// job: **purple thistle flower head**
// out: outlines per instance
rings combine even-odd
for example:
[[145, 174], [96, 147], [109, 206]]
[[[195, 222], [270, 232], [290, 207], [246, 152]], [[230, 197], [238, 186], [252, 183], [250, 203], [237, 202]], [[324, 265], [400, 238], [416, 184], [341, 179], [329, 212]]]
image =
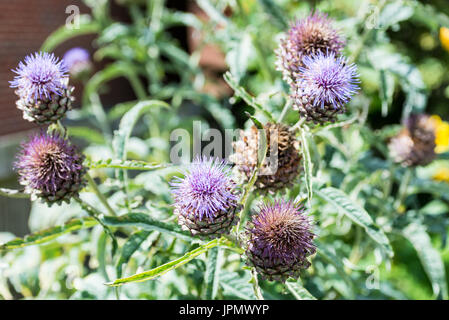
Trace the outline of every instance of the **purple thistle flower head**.
[[246, 253], [250, 262], [262, 275], [270, 280], [279, 280], [284, 281], [290, 276], [297, 277], [300, 269], [307, 268], [310, 264], [307, 260], [308, 256], [314, 253], [316, 249], [313, 243], [314, 235], [311, 230], [311, 223], [301, 204], [296, 204], [290, 201], [280, 200], [271, 203], [266, 203], [261, 205], [258, 213], [252, 217], [252, 226], [246, 230], [249, 238]]
[[38, 99], [42, 100], [45, 98], [49, 99], [52, 93], [59, 95], [63, 94], [63, 89], [67, 88], [68, 74], [67, 76], [68, 69], [64, 62], [55, 57], [53, 53], [41, 52], [33, 54], [35, 55], [30, 55], [25, 58], [24, 62], [20, 62], [16, 70], [11, 70], [18, 75], [10, 83], [10, 88], [17, 88], [17, 94], [27, 102]]
[[14, 165], [20, 176], [20, 183], [25, 186], [30, 193], [36, 193], [40, 195], [51, 196], [55, 196], [62, 192], [61, 196], [71, 192], [76, 191], [74, 187], [82, 184], [81, 181], [85, 170], [82, 164], [84, 156], [78, 153], [75, 147], [57, 133], [46, 134], [44, 131], [32, 137], [28, 142], [22, 144], [22, 148]]
[[309, 55], [313, 55], [320, 52], [324, 53], [329, 52], [338, 55], [341, 51], [345, 44], [345, 40], [340, 36], [338, 32], [333, 26], [333, 21], [325, 14], [317, 11], [304, 18], [292, 23], [288, 31], [286, 39], [281, 40], [280, 45], [276, 53], [278, 57], [277, 62], [277, 69], [283, 72], [283, 78], [290, 84], [293, 82], [298, 72], [298, 68], [303, 66], [302, 57]]
[[295, 86], [300, 88], [302, 94], [308, 96], [309, 103], [316, 107], [323, 109], [327, 106], [333, 107], [333, 109], [339, 109], [349, 102], [352, 97], [359, 89], [358, 85], [359, 81], [356, 64], [348, 64], [346, 58], [342, 57], [336, 57], [334, 53], [324, 54], [321, 52], [313, 56], [305, 56], [303, 59], [304, 67], [299, 68], [299, 76], [296, 80]]
[[220, 212], [226, 211], [237, 206], [238, 197], [234, 192], [235, 185], [230, 175], [230, 170], [225, 160], [221, 160], [205, 157], [201, 158], [197, 157], [184, 174], [184, 178], [175, 177], [171, 184], [176, 208], [181, 215], [200, 221], [205, 218], [212, 222]]
[[69, 70], [71, 69], [78, 64], [90, 63], [90, 55], [88, 51], [86, 49], [78, 47], [76, 47], [69, 50], [64, 54], [63, 59], [64, 62]]
[[332, 19], [328, 18], [327, 14], [316, 11], [305, 18], [298, 20], [292, 24], [288, 32], [288, 38], [293, 43], [296, 50], [306, 55], [314, 54], [318, 52], [332, 52], [336, 54], [340, 53], [345, 44], [345, 40], [342, 38], [334, 27]]

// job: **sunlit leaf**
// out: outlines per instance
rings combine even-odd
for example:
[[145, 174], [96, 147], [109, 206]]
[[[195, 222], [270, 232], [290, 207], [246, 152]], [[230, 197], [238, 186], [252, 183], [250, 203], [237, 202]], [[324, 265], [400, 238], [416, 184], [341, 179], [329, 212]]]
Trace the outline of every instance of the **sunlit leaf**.
[[41, 244], [55, 239], [65, 234], [78, 230], [83, 229], [90, 228], [94, 226], [98, 223], [95, 219], [91, 218], [80, 218], [71, 220], [60, 226], [52, 227], [48, 229], [44, 230], [28, 235], [23, 238], [17, 238], [0, 245], [0, 250], [9, 250], [37, 244]]
[[135, 282], [139, 282], [151, 280], [161, 276], [172, 270], [181, 266], [189, 262], [194, 259], [198, 256], [206, 252], [210, 249], [217, 246], [219, 243], [219, 239], [215, 239], [187, 253], [180, 258], [145, 272], [139, 273], [129, 277], [117, 279], [114, 281], [106, 284], [109, 286], [120, 286], [127, 283]]
[[448, 299], [448, 292], [447, 283], [444, 264], [439, 253], [432, 245], [431, 240], [424, 227], [413, 222], [404, 229], [403, 229], [402, 233], [412, 244], [415, 249], [422, 264], [432, 284], [432, 288], [435, 296], [442, 295], [443, 299]]
[[363, 228], [370, 237], [384, 249], [387, 254], [391, 257], [394, 255], [389, 241], [384, 232], [379, 227], [375, 225], [370, 215], [361, 207], [353, 201], [345, 194], [340, 190], [330, 187], [315, 191], [316, 196], [317, 195], [331, 204], [341, 213], [345, 215], [355, 223]]

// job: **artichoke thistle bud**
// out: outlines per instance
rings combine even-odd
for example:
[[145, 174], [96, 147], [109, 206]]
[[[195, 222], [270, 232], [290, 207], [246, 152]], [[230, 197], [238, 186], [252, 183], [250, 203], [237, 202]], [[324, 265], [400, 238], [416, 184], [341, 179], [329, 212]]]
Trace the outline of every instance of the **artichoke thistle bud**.
[[328, 52], [338, 55], [344, 46], [345, 41], [332, 26], [333, 22], [327, 15], [316, 11], [304, 19], [298, 20], [292, 24], [285, 39], [281, 40], [280, 45], [276, 52], [277, 56], [277, 69], [283, 73], [283, 78], [287, 83], [292, 84], [298, 76], [299, 68], [303, 66], [303, 57], [309, 55], [314, 55], [320, 52], [324, 53]]
[[238, 196], [235, 188], [236, 186], [230, 175], [230, 169], [224, 160], [220, 161], [217, 159], [202, 157], [204, 158], [196, 158], [189, 168], [184, 174], [184, 178], [175, 177], [171, 183], [175, 209], [174, 212], [178, 217], [178, 222], [182, 229], [190, 231], [192, 235], [198, 235], [204, 238], [215, 238], [229, 232], [232, 226], [236, 224], [238, 220], [236, 213], [238, 209]]
[[[283, 124], [267, 123], [264, 127], [264, 131], [267, 136], [267, 156], [260, 169], [255, 183], [255, 187], [262, 192], [274, 193], [291, 185], [300, 172], [300, 163], [301, 157], [299, 153], [299, 142], [295, 137], [293, 132], [289, 131], [289, 127]], [[244, 181], [249, 181], [254, 170], [258, 166], [259, 133], [263, 135], [263, 131], [253, 126], [247, 132], [241, 131], [240, 136], [240, 140], [234, 143], [234, 153], [230, 157], [230, 161], [236, 164], [238, 171], [242, 174]], [[273, 163], [273, 158], [277, 162]]]
[[59, 60], [52, 54], [41, 52], [26, 57], [24, 62], [20, 62], [16, 70], [12, 71], [17, 74], [10, 83], [12, 88], [16, 88], [15, 93], [19, 98], [16, 104], [18, 109], [22, 110], [24, 119], [41, 125], [53, 123], [62, 118], [68, 110], [72, 109], [72, 103], [74, 99], [72, 95], [74, 88], [68, 85], [69, 78], [67, 74], [68, 69], [64, 62]]
[[14, 166], [20, 176], [19, 182], [26, 187], [24, 191], [32, 195], [32, 200], [39, 198], [50, 206], [55, 203], [69, 202], [71, 198], [79, 195], [79, 191], [87, 184], [84, 176], [87, 170], [83, 165], [84, 157], [70, 142], [56, 133], [47, 134], [41, 133], [34, 136], [27, 142], [22, 144], [22, 149], [18, 156]]
[[406, 167], [424, 166], [432, 162], [436, 158], [435, 147], [436, 149], [435, 134], [435, 130], [436, 130], [434, 121], [427, 114], [412, 114], [406, 119], [404, 128], [394, 137], [390, 141], [388, 145], [391, 154], [394, 160]]
[[247, 246], [246, 250], [247, 264], [255, 268], [258, 273], [265, 279], [285, 282], [289, 277], [298, 278], [301, 270], [310, 267], [310, 262], [306, 260], [309, 256], [315, 253], [316, 249], [313, 243], [314, 235], [311, 230], [311, 223], [309, 219], [305, 214], [302, 205], [281, 200], [271, 203], [261, 204], [259, 212], [253, 215], [251, 225], [247, 230]]

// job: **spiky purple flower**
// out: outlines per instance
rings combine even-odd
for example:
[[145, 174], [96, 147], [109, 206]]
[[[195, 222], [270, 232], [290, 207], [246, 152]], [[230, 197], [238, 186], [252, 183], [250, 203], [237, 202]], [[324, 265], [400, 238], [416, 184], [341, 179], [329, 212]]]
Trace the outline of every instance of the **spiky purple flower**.
[[12, 88], [17, 88], [16, 94], [26, 102], [46, 99], [50, 99], [51, 94], [61, 95], [67, 87], [68, 75], [67, 76], [68, 68], [62, 61], [55, 57], [53, 53], [41, 52], [33, 54], [26, 57], [24, 62], [20, 62], [16, 70], [12, 71], [18, 75], [10, 83]]
[[252, 226], [247, 230], [248, 242], [246, 253], [248, 260], [248, 264], [254, 267], [265, 278], [269, 280], [285, 281], [289, 277], [297, 278], [301, 269], [309, 268], [310, 264], [307, 260], [307, 257], [315, 253], [316, 249], [313, 243], [314, 235], [311, 230], [311, 222], [304, 212], [303, 205], [283, 200], [279, 200], [272, 203], [267, 203], [260, 205], [259, 212], [252, 216]]
[[305, 117], [309, 121], [313, 121], [321, 123], [329, 121], [334, 121], [336, 114], [345, 112], [345, 105], [359, 89], [359, 78], [356, 65], [348, 63], [345, 57], [336, 57], [334, 53], [323, 54], [321, 52], [313, 56], [305, 56], [303, 59], [304, 67], [299, 67], [299, 73], [292, 87], [293, 89], [292, 97], [293, 103], [293, 108], [299, 110], [300, 114]]
[[42, 132], [32, 137], [28, 142], [22, 144], [22, 148], [14, 165], [20, 176], [19, 182], [25, 186], [25, 190], [34, 196], [39, 197], [50, 204], [56, 202], [69, 201], [71, 197], [76, 196], [85, 183], [83, 176], [86, 171], [82, 163], [84, 158], [71, 143], [57, 133], [53, 133], [49, 134]]
[[85, 48], [76, 47], [67, 51], [64, 55], [63, 60], [68, 68], [72, 76], [77, 77], [81, 75], [82, 73], [90, 71], [92, 65], [89, 52]]
[[329, 52], [338, 55], [341, 51], [345, 44], [345, 40], [340, 36], [338, 32], [333, 26], [333, 21], [325, 14], [317, 11], [304, 18], [292, 23], [288, 32], [286, 39], [281, 40], [279, 48], [276, 52], [278, 57], [277, 64], [278, 70], [282, 71], [285, 80], [291, 84], [296, 77], [299, 67], [303, 66], [303, 57], [309, 55], [314, 55], [320, 52], [324, 53]]
[[355, 64], [348, 64], [346, 58], [342, 57], [336, 58], [334, 53], [330, 53], [326, 55], [321, 52], [314, 56], [307, 56], [303, 58], [304, 67], [300, 67], [300, 79], [298, 79], [299, 84], [305, 94], [310, 95], [313, 106], [323, 108], [327, 105], [331, 105], [335, 109], [340, 108], [350, 100], [353, 95], [357, 92], [359, 88], [357, 84], [359, 81], [358, 79], [357, 68]]
[[185, 229], [190, 230], [193, 234], [212, 235], [229, 231], [229, 227], [236, 222], [234, 212], [237, 205], [238, 196], [235, 191], [235, 184], [230, 175], [230, 170], [225, 161], [206, 157], [201, 158], [197, 157], [184, 174], [184, 178], [175, 177], [171, 184], [174, 198], [175, 213], [178, 215], [180, 225]]

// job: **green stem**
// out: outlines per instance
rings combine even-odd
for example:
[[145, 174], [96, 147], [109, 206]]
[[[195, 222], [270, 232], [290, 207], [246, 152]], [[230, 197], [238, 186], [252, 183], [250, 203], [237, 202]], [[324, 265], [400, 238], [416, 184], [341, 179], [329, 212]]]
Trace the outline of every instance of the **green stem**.
[[289, 109], [291, 104], [290, 100], [287, 100], [286, 104], [285, 104], [281, 113], [277, 121], [279, 123], [281, 123], [283, 120]]
[[[244, 200], [242, 209], [241, 210], [239, 213], [239, 220], [236, 228], [237, 232], [240, 231], [242, 224], [242, 223], [245, 218], [245, 214], [247, 211], [248, 206], [252, 203], [253, 197], [247, 196]], [[251, 188], [253, 184], [254, 186], [254, 181], [251, 185]], [[238, 239], [238, 238], [239, 237], [235, 238]]]
[[127, 77], [136, 95], [139, 100], [143, 100], [147, 99], [147, 94], [145, 89], [141, 81], [137, 75], [133, 73], [130, 73]]
[[86, 211], [88, 215], [95, 219], [104, 229], [106, 233], [110, 236], [113, 242], [113, 256], [117, 248], [117, 241], [115, 237], [109, 227], [105, 225], [102, 218], [103, 214], [95, 208], [86, 202], [84, 201], [79, 197], [74, 197], [74, 200], [78, 202], [82, 209]]
[[100, 201], [105, 207], [109, 213], [109, 214], [113, 216], [118, 216], [109, 204], [105, 196], [102, 194], [94, 180], [90, 175], [89, 173], [86, 173], [86, 177], [89, 185], [93, 190], [95, 194], [96, 194]]
[[305, 118], [300, 118], [296, 124], [289, 129], [289, 130], [294, 132], [300, 128], [304, 123], [305, 122]]
[[258, 300], [264, 300], [261, 290], [258, 283], [258, 277], [257, 272], [254, 267], [251, 270], [252, 278], [251, 280], [253, 287], [254, 292], [257, 299]]
[[58, 120], [57, 123], [56, 123], [63, 136], [65, 137], [67, 133], [67, 131], [65, 127], [61, 122], [62, 121]]

